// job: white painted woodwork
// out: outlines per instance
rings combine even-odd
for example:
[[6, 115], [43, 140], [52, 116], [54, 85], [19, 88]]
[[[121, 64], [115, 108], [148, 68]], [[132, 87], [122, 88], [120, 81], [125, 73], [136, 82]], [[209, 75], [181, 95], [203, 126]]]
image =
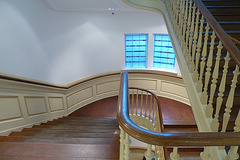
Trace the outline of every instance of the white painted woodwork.
[[18, 97], [0, 97], [0, 122], [4, 120], [7, 120], [12, 119], [21, 118], [22, 116], [20, 108], [20, 106], [19, 102]]
[[47, 113], [46, 104], [44, 97], [25, 97], [25, 101], [29, 117], [30, 116], [31, 116]]
[[63, 97], [49, 97], [48, 99], [51, 112], [64, 110], [64, 106]]
[[119, 160], [124, 160], [124, 145], [125, 133], [123, 129], [119, 126], [120, 130], [120, 145], [119, 156]]
[[200, 156], [202, 160], [211, 160], [211, 158], [209, 152], [209, 148], [208, 147], [204, 147], [204, 151], [200, 153]]
[[151, 144], [147, 144], [147, 151], [145, 153], [146, 160], [152, 160], [153, 156], [154, 158], [154, 153], [152, 151], [152, 145]]
[[[230, 160], [237, 160], [239, 159], [238, 148], [240, 146], [231, 146], [230, 150], [229, 150], [227, 158]], [[235, 122], [234, 132], [240, 132], [240, 111], [238, 111], [238, 114], [236, 119]]]
[[228, 66], [230, 59], [229, 54], [228, 52], [225, 58], [225, 61], [223, 73], [222, 77], [218, 91], [218, 96], [216, 105], [216, 109], [213, 121], [212, 120], [211, 127], [212, 131], [217, 132], [219, 127], [219, 122], [218, 117], [219, 119], [219, 113], [222, 105], [223, 99], [224, 94], [223, 94], [225, 90], [226, 80], [227, 73], [228, 71], [228, 67], [230, 66]]
[[197, 49], [195, 64], [195, 66], [193, 74], [193, 82], [197, 82], [198, 81], [199, 73], [198, 74], [199, 64], [200, 54], [202, 46], [202, 38], [203, 28], [204, 18], [203, 15], [200, 21], [201, 23], [200, 25], [200, 29], [198, 38]]
[[[178, 84], [171, 83], [164, 81], [162, 81], [161, 90], [163, 92], [164, 92], [177, 95], [181, 97], [187, 98], [188, 97], [185, 86], [182, 86]], [[183, 94], [184, 93], [186, 94]]]
[[[59, 87], [66, 87], [66, 89], [35, 85], [18, 82], [4, 80], [0, 80], [0, 135], [7, 135], [14, 130], [20, 130], [26, 127], [30, 127], [35, 124], [37, 124], [65, 116], [86, 105], [101, 99], [118, 95], [119, 91], [120, 71], [108, 73], [94, 76], [99, 78], [90, 77], [91, 80], [83, 79], [70, 84], [74, 87], [64, 86]], [[189, 105], [189, 102], [186, 91], [184, 88], [183, 80], [175, 74], [173, 73], [145, 70], [137, 71], [138, 73], [133, 74], [136, 70], [128, 70], [130, 79], [133, 86], [150, 89], [159, 96], [169, 98]], [[178, 89], [175, 93], [173, 87], [177, 87]], [[153, 109], [151, 112], [151, 117], [153, 114]], [[136, 85], [134, 82], [136, 79]], [[161, 90], [163, 86], [164, 90]]]
[[207, 104], [208, 96], [208, 92], [207, 94], [209, 81], [210, 80], [211, 72], [212, 68], [211, 70], [212, 65], [213, 53], [215, 42], [215, 38], [216, 38], [214, 30], [211, 37], [210, 50], [210, 51], [208, 55], [207, 64], [205, 74], [204, 89], [204, 90], [201, 96], [201, 101], [203, 105], [206, 105]]
[[223, 42], [219, 41], [218, 50], [215, 64], [212, 76], [211, 86], [210, 90], [210, 94], [208, 104], [206, 108], [206, 116], [209, 118], [211, 118], [213, 113], [213, 100], [217, 85], [216, 86], [219, 70], [219, 65], [221, 53], [222, 47], [223, 49], [222, 43]]
[[157, 87], [157, 81], [155, 80], [148, 79], [150, 80], [142, 79], [143, 80], [139, 79], [130, 79], [129, 82], [129, 86], [136, 87], [141, 87], [139, 88], [147, 87], [144, 89], [152, 90], [150, 91], [155, 91]]
[[129, 150], [131, 142], [129, 138], [129, 135], [125, 132], [124, 147], [124, 160], [129, 160], [130, 158], [130, 148]]
[[190, 67], [190, 71], [191, 73], [194, 72], [195, 64], [194, 65], [195, 61], [195, 58], [197, 46], [198, 35], [199, 27], [199, 17], [200, 13], [198, 9], [197, 8], [196, 17], [194, 32], [193, 39], [192, 54]]
[[236, 67], [233, 73], [233, 77], [230, 91], [228, 96], [227, 101], [225, 105], [226, 105], [225, 112], [223, 117], [223, 121], [222, 128], [221, 132], [225, 132], [230, 118], [231, 109], [233, 106], [234, 95], [237, 82], [237, 81], [239, 74], [239, 67], [237, 64]]
[[202, 52], [202, 56], [200, 66], [200, 73], [199, 80], [198, 80], [196, 88], [197, 88], [197, 91], [201, 93], [202, 92], [203, 80], [202, 81], [203, 77], [203, 74], [205, 67], [207, 52], [207, 47], [208, 37], [208, 33], [210, 28], [208, 22], [205, 28], [205, 30], [206, 34], [205, 32], [204, 44]]
[[192, 18], [191, 21], [192, 19], [190, 26], [190, 35], [189, 42], [187, 42], [188, 44], [188, 51], [189, 49], [188, 53], [189, 53], [187, 58], [186, 61], [187, 59], [187, 64], [188, 64], [190, 68], [190, 72], [193, 72], [193, 68], [191, 71], [191, 61], [194, 55], [193, 56], [192, 47], [193, 40], [194, 30], [195, 16], [196, 14], [195, 15], [196, 11], [196, 7], [194, 2], [192, 14]]
[[173, 151], [174, 152], [170, 153], [170, 156], [171, 160], [179, 160], [180, 157], [178, 153], [178, 148], [177, 147], [173, 147]]
[[69, 108], [81, 102], [91, 98], [93, 97], [93, 89], [92, 87], [88, 87], [86, 88], [71, 94], [67, 96], [67, 102], [68, 108]]
[[96, 93], [97, 95], [102, 94], [104, 94], [110, 92], [118, 91], [119, 89], [120, 81], [118, 80], [119, 81], [114, 81], [106, 82], [99, 84], [96, 85], [97, 92]]

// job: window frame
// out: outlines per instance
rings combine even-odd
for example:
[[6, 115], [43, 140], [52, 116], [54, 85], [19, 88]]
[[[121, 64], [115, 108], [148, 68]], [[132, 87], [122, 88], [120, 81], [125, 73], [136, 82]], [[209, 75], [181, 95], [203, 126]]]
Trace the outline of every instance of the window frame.
[[[148, 52], [148, 48], [149, 42], [148, 44], [149, 38], [149, 34], [147, 33], [125, 33], [124, 36], [125, 54], [124, 52], [125, 56], [125, 61], [124, 68], [127, 69], [147, 69], [148, 67], [148, 54], [149, 56]], [[145, 60], [146, 58], [145, 62], [145, 66], [140, 67], [138, 66], [133, 66], [131, 67], [125, 65], [127, 64], [126, 61], [127, 63], [126, 58], [127, 58], [126, 53], [126, 36], [128, 35], [145, 35], [146, 37], [146, 51]]]
[[[165, 34], [155, 33], [153, 35], [153, 46], [152, 61], [152, 69], [163, 70], [170, 70], [175, 71], [176, 67], [176, 57], [173, 45], [171, 41], [171, 39], [169, 34]], [[154, 63], [155, 53], [155, 39], [156, 35], [164, 35], [162, 36], [167, 35], [169, 37], [170, 41], [170, 42], [172, 45], [171, 44], [173, 51], [174, 55], [174, 59], [173, 68], [169, 69], [171, 68], [164, 68], [158, 67], [154, 67]]]

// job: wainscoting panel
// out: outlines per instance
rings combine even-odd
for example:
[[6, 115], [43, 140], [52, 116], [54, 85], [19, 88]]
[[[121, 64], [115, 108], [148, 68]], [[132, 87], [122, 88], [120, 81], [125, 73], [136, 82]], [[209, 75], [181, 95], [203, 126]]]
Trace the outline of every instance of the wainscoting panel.
[[129, 82], [129, 86], [134, 87], [144, 88], [152, 91], [156, 91], [157, 87], [157, 80], [147, 79], [130, 79]]
[[96, 93], [97, 95], [104, 94], [110, 92], [118, 91], [119, 90], [120, 82], [121, 81], [109, 81], [111, 82], [107, 82], [99, 84], [96, 85]]
[[93, 89], [92, 87], [88, 87], [88, 88], [83, 89], [67, 96], [67, 104], [68, 108], [70, 108], [75, 105], [81, 102], [91, 98], [93, 97]]
[[20, 111], [20, 106], [19, 102], [18, 97], [0, 97], [0, 121], [1, 121], [7, 120], [14, 119], [22, 117], [21, 110]]
[[47, 113], [45, 98], [43, 97], [24, 97], [25, 101], [28, 114], [28, 116], [30, 116], [42, 114]]
[[172, 83], [168, 81], [169, 82], [165, 81], [162, 81], [161, 90], [161, 92], [164, 92], [172, 94], [177, 95], [184, 98], [188, 98], [187, 93], [185, 86], [184, 86], [180, 84]]
[[49, 102], [50, 110], [52, 112], [64, 110], [64, 106], [63, 97], [50, 97], [48, 98]]

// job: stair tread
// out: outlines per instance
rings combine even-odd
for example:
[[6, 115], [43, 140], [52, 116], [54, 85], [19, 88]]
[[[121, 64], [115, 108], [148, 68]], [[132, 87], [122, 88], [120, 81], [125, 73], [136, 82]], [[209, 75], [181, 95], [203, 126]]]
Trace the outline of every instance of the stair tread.
[[79, 132], [84, 133], [107, 133], [105, 132], [110, 133], [119, 133], [119, 129], [117, 128], [79, 128], [81, 129], [75, 128], [68, 129], [60, 128], [26, 128], [21, 131], [23, 132], [44, 132], [59, 133], [57, 132], [66, 133], [75, 133]]
[[92, 138], [107, 138], [118, 137], [119, 135], [120, 134], [108, 133], [46, 133], [42, 132], [44, 133], [24, 132], [13, 132], [9, 135], [12, 136], [34, 136], [39, 137], [37, 136], [44, 137], [72, 137], [87, 138], [87, 137]]
[[93, 144], [92, 145], [86, 144], [80, 144], [82, 145], [76, 144], [50, 144], [32, 143], [28, 143], [14, 142], [10, 143], [6, 142], [2, 142], [1, 144], [0, 142], [0, 156], [34, 156], [39, 157], [58, 158], [64, 158], [66, 157], [71, 158], [75, 158], [79, 157], [84, 158], [118, 158], [119, 148], [119, 146], [117, 146], [106, 144], [101, 144], [97, 145]]
[[40, 137], [22, 136], [0, 136], [0, 143], [3, 142], [16, 142], [33, 143], [49, 143], [66, 144], [115, 144], [113, 143], [118, 144], [119, 140], [119, 137], [109, 138], [82, 138], [64, 137], [66, 138], [58, 137]]
[[196, 125], [196, 124], [195, 120], [189, 119], [170, 119], [164, 118], [163, 120], [163, 124], [166, 125]]

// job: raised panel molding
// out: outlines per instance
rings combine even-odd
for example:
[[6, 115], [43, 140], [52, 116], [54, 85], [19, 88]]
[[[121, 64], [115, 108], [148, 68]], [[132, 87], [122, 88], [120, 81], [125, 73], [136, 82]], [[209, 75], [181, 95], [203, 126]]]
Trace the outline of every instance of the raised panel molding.
[[152, 91], [156, 91], [157, 89], [157, 80], [147, 79], [129, 79], [129, 86], [133, 87], [137, 87], [147, 89]]
[[53, 112], [64, 110], [64, 104], [63, 97], [50, 97], [48, 98], [50, 109], [50, 111]]
[[111, 92], [118, 91], [120, 86], [120, 81], [118, 80], [114, 81], [111, 81], [99, 84], [96, 85], [96, 94], [98, 95], [107, 93]]
[[0, 121], [10, 120], [12, 119], [21, 118], [22, 116], [21, 110], [20, 108], [20, 104], [18, 98], [19, 97], [13, 96], [14, 97], [8, 96], [10, 97], [0, 97]]
[[161, 92], [164, 92], [176, 95], [184, 98], [188, 98], [187, 92], [185, 86], [181, 85], [182, 84], [177, 84], [165, 81], [162, 81], [161, 86]]
[[32, 116], [42, 114], [47, 113], [45, 98], [43, 97], [24, 97], [27, 111], [28, 112], [28, 116]]
[[67, 96], [67, 107], [70, 108], [75, 105], [79, 103], [84, 101], [93, 97], [93, 89], [92, 87], [88, 87], [88, 88], [83, 89]]

